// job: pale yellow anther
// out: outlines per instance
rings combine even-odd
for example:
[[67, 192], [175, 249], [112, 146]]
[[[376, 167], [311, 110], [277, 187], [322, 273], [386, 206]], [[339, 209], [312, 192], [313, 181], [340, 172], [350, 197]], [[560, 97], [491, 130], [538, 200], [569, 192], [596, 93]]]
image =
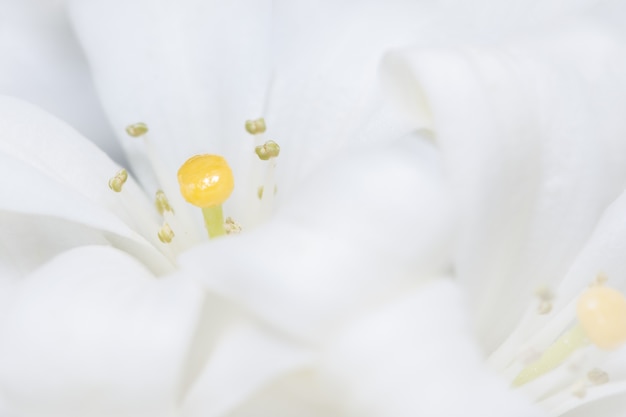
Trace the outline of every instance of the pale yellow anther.
[[149, 131], [148, 126], [144, 123], [140, 122], [128, 126], [126, 127], [126, 131], [129, 136], [134, 137], [139, 137], [146, 134]]
[[[257, 196], [260, 201], [263, 197], [264, 193], [264, 186], [259, 186], [257, 189]], [[277, 186], [275, 186], [274, 189], [274, 194], [278, 193], [277, 192]]]
[[225, 159], [218, 155], [203, 154], [194, 156], [187, 160], [181, 167], [178, 172], [178, 179], [181, 193], [186, 201], [198, 207], [205, 208], [219, 206], [227, 200], [234, 188], [234, 178], [231, 170]]
[[245, 128], [247, 132], [253, 135], [264, 133], [266, 130], [266, 126], [265, 121], [262, 117], [258, 119], [254, 120], [247, 120], [245, 123]]
[[597, 274], [594, 280], [590, 285], [591, 286], [600, 286], [605, 285], [608, 281], [608, 277], [605, 273], [601, 272]]
[[581, 295], [577, 303], [576, 313], [580, 323], [590, 341], [600, 348], [606, 350], [612, 350], [617, 348], [626, 342], [626, 298], [617, 290], [605, 286], [597, 285], [589, 288]]
[[587, 377], [590, 382], [595, 385], [602, 385], [608, 383], [610, 379], [608, 374], [604, 371], [600, 369], [595, 368], [593, 369], [587, 373]]
[[108, 184], [110, 189], [116, 192], [121, 192], [124, 184], [127, 181], [128, 177], [128, 172], [124, 169], [119, 170], [114, 176], [109, 179]]
[[166, 212], [174, 213], [172, 212], [174, 212], [165, 194], [162, 190], [158, 190], [156, 193], [155, 198], [155, 205], [160, 215], [162, 215]]
[[238, 234], [242, 231], [242, 227], [235, 221], [231, 217], [227, 217], [225, 220], [224, 225], [224, 229], [227, 235], [234, 234]]
[[170, 243], [174, 237], [175, 236], [173, 231], [169, 225], [168, 223], [163, 223], [163, 224], [158, 233], [158, 236], [159, 240], [163, 243]]
[[546, 286], [540, 286], [535, 291], [535, 296], [539, 299], [539, 303], [537, 309], [538, 314], [543, 315], [549, 314], [552, 310], [553, 306], [552, 302], [554, 298], [554, 295], [550, 289]]
[[280, 150], [280, 146], [275, 142], [270, 140], [262, 145], [255, 147], [255, 152], [260, 159], [265, 161], [279, 156]]

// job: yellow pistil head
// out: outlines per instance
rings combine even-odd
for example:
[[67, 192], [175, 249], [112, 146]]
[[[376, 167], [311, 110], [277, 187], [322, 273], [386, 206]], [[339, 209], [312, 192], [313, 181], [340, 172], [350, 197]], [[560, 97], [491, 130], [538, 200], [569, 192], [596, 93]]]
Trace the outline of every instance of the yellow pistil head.
[[234, 188], [234, 178], [231, 170], [225, 159], [218, 155], [203, 154], [194, 156], [187, 160], [181, 167], [178, 172], [178, 177], [181, 193], [187, 202], [201, 208], [207, 208], [219, 206], [227, 200]]
[[577, 303], [577, 317], [587, 336], [592, 342], [600, 348], [606, 350], [612, 350], [622, 345], [626, 340], [626, 299], [618, 290], [603, 286], [592, 286], [585, 291], [580, 297]]

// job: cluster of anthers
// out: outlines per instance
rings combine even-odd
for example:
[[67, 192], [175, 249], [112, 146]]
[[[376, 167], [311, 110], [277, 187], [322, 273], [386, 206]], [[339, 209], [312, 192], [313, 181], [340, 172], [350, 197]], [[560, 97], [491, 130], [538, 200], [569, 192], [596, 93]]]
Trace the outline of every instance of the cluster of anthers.
[[[617, 350], [626, 343], [626, 298], [621, 291], [609, 285], [607, 276], [600, 272], [589, 286], [576, 293], [572, 287], [562, 286], [563, 294], [559, 296], [545, 286], [537, 290], [538, 303], [535, 309], [530, 309], [504, 343], [491, 353], [487, 361], [491, 369], [511, 382], [512, 388], [520, 391], [551, 416], [561, 416], [585, 403], [598, 400], [623, 391], [626, 385], [623, 381], [623, 353]], [[566, 294], [577, 294], [572, 298]]]
[[[230, 217], [224, 218], [222, 205], [229, 198], [235, 187], [235, 181], [233, 173], [225, 158], [219, 155], [211, 154], [201, 154], [193, 156], [183, 163], [177, 174], [178, 184], [183, 198], [189, 203], [201, 209], [209, 238], [214, 238], [229, 234], [241, 232], [241, 226]], [[255, 143], [254, 151], [260, 160], [269, 162], [267, 173], [264, 184], [257, 189], [257, 195], [260, 200], [271, 200], [274, 193], [268, 193], [264, 196], [264, 190], [269, 185], [276, 191], [273, 175], [276, 164], [275, 160], [280, 152], [280, 146], [275, 142], [270, 140], [263, 143]], [[174, 211], [163, 190], [156, 190], [155, 205], [159, 213], [164, 219], [163, 224], [157, 234], [161, 242], [170, 243], [174, 237], [174, 232], [170, 224], [173, 218]], [[247, 132], [258, 139], [267, 130], [264, 118], [259, 119], [246, 121], [245, 128]], [[128, 171], [122, 169], [109, 179], [109, 188], [115, 192], [121, 192], [124, 184], [128, 178]], [[147, 138], [148, 126], [144, 123], [137, 123], [127, 127], [126, 132], [131, 138], [143, 138], [149, 146]], [[156, 158], [153, 154], [151, 158], [153, 164]]]
[[548, 349], [544, 350], [540, 357], [526, 366], [513, 380], [513, 387], [519, 387], [526, 384], [558, 367], [572, 354], [579, 349], [588, 345], [592, 344], [604, 351], [612, 351], [622, 346], [626, 341], [626, 299], [622, 293], [615, 289], [605, 286], [603, 280], [598, 280], [581, 294], [576, 303], [576, 313], [577, 323], [561, 335]]

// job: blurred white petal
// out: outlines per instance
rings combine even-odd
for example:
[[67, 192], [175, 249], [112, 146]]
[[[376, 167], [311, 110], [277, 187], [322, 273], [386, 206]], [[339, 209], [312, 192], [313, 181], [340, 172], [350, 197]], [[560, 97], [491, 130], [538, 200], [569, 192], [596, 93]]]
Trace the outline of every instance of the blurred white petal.
[[527, 38], [489, 46], [461, 45], [455, 49], [420, 48], [397, 53], [388, 58], [385, 67], [392, 91], [406, 110], [415, 116], [414, 123], [433, 129], [460, 204], [464, 207], [459, 250], [456, 258], [459, 277], [470, 293], [481, 338], [487, 351], [493, 350], [520, 317], [530, 300], [518, 294], [530, 294], [537, 285], [557, 283], [567, 270], [593, 230], [603, 211], [620, 193], [626, 182], [626, 118], [626, 83], [622, 75], [626, 70], [626, 57], [621, 39], [604, 27], [582, 23], [546, 33], [539, 32]]
[[103, 111], [95, 93], [88, 66], [82, 51], [73, 33], [65, 8], [65, 2], [58, 0], [3, 0], [0, 4], [0, 93], [22, 98], [39, 106], [74, 126], [84, 135], [92, 140], [115, 160], [122, 163], [124, 157], [104, 116]]
[[468, 411], [480, 416], [542, 416], [540, 411], [532, 408], [522, 396], [509, 390], [497, 377], [486, 371], [468, 325], [462, 298], [457, 286], [443, 280], [407, 293], [397, 301], [359, 318], [352, 327], [331, 343], [326, 354], [326, 371], [338, 383], [337, 390], [348, 399], [348, 415], [382, 416], [395, 415], [453, 416], [465, 415]]
[[138, 262], [122, 252], [104, 247], [83, 247], [60, 255], [38, 270], [13, 286], [11, 300], [2, 307], [0, 319], [0, 385], [9, 405], [30, 415], [92, 416], [165, 416], [170, 415], [175, 408], [184, 361], [202, 303], [202, 292], [189, 281], [181, 279], [166, 279], [158, 281]]

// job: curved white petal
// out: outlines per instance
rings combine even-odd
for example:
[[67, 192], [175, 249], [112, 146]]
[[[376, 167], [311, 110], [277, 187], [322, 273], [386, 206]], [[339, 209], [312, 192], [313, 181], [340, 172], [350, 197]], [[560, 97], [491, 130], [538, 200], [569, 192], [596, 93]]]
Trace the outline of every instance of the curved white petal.
[[185, 360], [202, 305], [203, 291], [186, 279], [172, 279], [154, 280], [152, 274], [134, 259], [112, 248], [100, 247], [85, 247], [64, 253], [12, 287], [10, 301], [0, 309], [0, 390], [5, 397], [8, 408], [30, 416], [170, 416], [175, 409]]
[[407, 291], [347, 323], [323, 341], [323, 352], [315, 367], [291, 373], [262, 390], [234, 412], [232, 416], [243, 417], [263, 415], [285, 417], [296, 415], [310, 417], [335, 416], [399, 416], [408, 415], [444, 417], [471, 414], [486, 416], [544, 416], [542, 412], [533, 406], [521, 395], [510, 390], [504, 382], [487, 371], [469, 329], [465, 307], [459, 289], [445, 278]]
[[337, 390], [337, 395], [344, 403], [347, 416], [399, 416], [403, 415], [444, 416], [478, 415], [483, 416], [539, 416], [543, 415], [520, 395], [512, 391], [503, 381], [486, 371], [468, 326], [464, 303], [458, 288], [450, 282], [441, 280], [412, 291], [380, 308], [360, 317], [328, 346], [322, 366], [329, 385]]
[[117, 161], [123, 161], [124, 156], [105, 118], [101, 106], [96, 97], [86, 60], [72, 31], [63, 1], [35, 0], [3, 0], [0, 5], [0, 94], [12, 95], [29, 101], [38, 105], [74, 126], [84, 135], [92, 140]]
[[184, 400], [182, 411], [184, 416], [195, 417], [217, 417], [227, 415], [234, 409], [240, 406], [256, 393], [282, 376], [309, 365], [312, 361], [310, 353], [303, 347], [274, 333], [269, 329], [257, 326], [249, 317], [243, 321], [230, 323], [226, 329], [219, 334], [219, 339], [211, 350], [210, 355], [200, 375]]
[[459, 44], [454, 48], [419, 48], [397, 53], [389, 57], [384, 68], [392, 94], [401, 94], [397, 101], [415, 115], [414, 123], [432, 128], [457, 193], [458, 203], [464, 210], [457, 258], [458, 276], [470, 293], [482, 342], [487, 350], [492, 350], [509, 332], [529, 303], [534, 286], [559, 282], [588, 238], [603, 211], [623, 189], [626, 179], [626, 141], [626, 120], [622, 116], [626, 110], [626, 55], [622, 39], [607, 27], [579, 22], [549, 30], [537, 29], [533, 35], [489, 46]]
[[311, 367], [285, 375], [258, 392], [237, 408], [231, 415], [235, 417], [269, 416], [284, 417], [296, 416], [303, 417], [346, 417], [345, 412], [340, 401], [336, 401], [336, 392], [332, 392], [332, 387], [325, 386], [321, 383], [318, 370]]
[[314, 171], [324, 157], [339, 151], [350, 144], [392, 140], [400, 136], [402, 125], [386, 123], [386, 134], [369, 136], [366, 132], [371, 124], [380, 122], [384, 111], [377, 79], [377, 68], [382, 55], [391, 48], [404, 45], [423, 31], [420, 22], [431, 14], [431, 5], [422, 1], [346, 1], [296, 2], [285, 0], [275, 2], [273, 13], [272, 42], [274, 77], [266, 116], [269, 134], [281, 144], [282, 150], [287, 157], [281, 164], [287, 176], [285, 186], [289, 187], [294, 181]]
[[410, 137], [394, 146], [359, 152], [326, 164], [318, 175], [300, 188], [292, 203], [282, 208], [273, 221], [252, 231], [212, 242], [183, 254], [180, 259], [181, 268], [196, 277], [209, 288], [238, 302], [247, 308], [305, 338], [315, 338], [360, 312], [393, 296], [399, 291], [448, 267], [454, 217], [445, 181], [441, 173], [438, 154], [429, 142], [415, 137]]
[[622, 394], [611, 397], [595, 402], [591, 402], [587, 404], [575, 407], [574, 409], [562, 415], [564, 417], [586, 417], [591, 416], [614, 417], [621, 417], [626, 409], [626, 395]]
[[[53, 222], [58, 218], [63, 225], [68, 222], [77, 223], [100, 232], [101, 237], [91, 243], [98, 243], [103, 238], [135, 255], [155, 271], [161, 273], [172, 268], [167, 256], [167, 249], [158, 240], [157, 235], [160, 225], [157, 218], [156, 211], [133, 180], [129, 178], [122, 193], [114, 193], [108, 186], [108, 180], [120, 169], [105, 154], [59, 120], [24, 102], [6, 97], [0, 97], [0, 191], [5, 197], [0, 200], [0, 211], [17, 215], [27, 215], [40, 216]], [[27, 233], [31, 226], [27, 223], [10, 225], [10, 229], [18, 228], [13, 236], [17, 239], [29, 239]], [[71, 226], [61, 238], [70, 240]], [[83, 238], [77, 237], [77, 241], [83, 242]], [[43, 241], [37, 244], [45, 245]]]

